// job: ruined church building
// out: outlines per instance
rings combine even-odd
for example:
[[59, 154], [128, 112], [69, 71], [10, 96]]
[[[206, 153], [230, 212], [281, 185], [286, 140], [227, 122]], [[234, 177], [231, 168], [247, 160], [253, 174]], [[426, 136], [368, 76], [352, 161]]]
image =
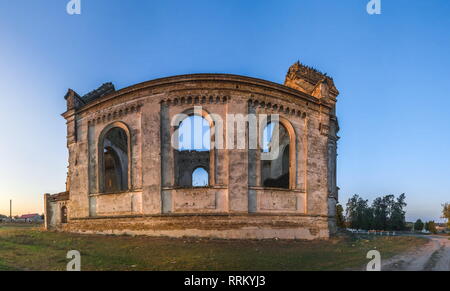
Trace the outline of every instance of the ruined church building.
[[[289, 68], [284, 85], [249, 77], [224, 74], [197, 74], [176, 76], [153, 80], [118, 90], [109, 82], [82, 97], [70, 88], [66, 95], [67, 110], [63, 115], [67, 123], [67, 143], [69, 158], [66, 192], [52, 195], [45, 194], [45, 224], [47, 229], [81, 233], [121, 234], [181, 237], [186, 236], [243, 239], [279, 238], [284, 239], [326, 239], [336, 231], [335, 207], [338, 199], [336, 180], [337, 133], [339, 129], [335, 111], [338, 92], [332, 78], [298, 62]], [[248, 139], [244, 147], [217, 148], [213, 145], [220, 140], [226, 141], [228, 128], [218, 129], [212, 114], [221, 118], [225, 125], [230, 115], [279, 115], [279, 154], [275, 160], [261, 159], [264, 149], [258, 144], [258, 148], [249, 148]], [[197, 117], [207, 134], [206, 148], [173, 148], [172, 142], [187, 121]], [[269, 133], [270, 119], [264, 132]]]

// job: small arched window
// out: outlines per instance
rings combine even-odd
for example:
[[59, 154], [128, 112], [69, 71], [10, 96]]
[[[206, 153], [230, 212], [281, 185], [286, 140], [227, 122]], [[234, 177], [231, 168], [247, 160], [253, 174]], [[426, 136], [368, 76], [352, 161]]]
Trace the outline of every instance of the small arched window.
[[101, 152], [102, 156], [101, 175], [102, 179], [101, 184], [101, 189], [106, 193], [111, 193], [124, 191], [128, 189], [128, 173], [129, 153], [128, 136], [124, 129], [117, 127], [113, 127], [107, 131], [102, 140]]
[[63, 223], [64, 224], [68, 222], [67, 216], [68, 218], [67, 207], [65, 206], [64, 205], [61, 209], [61, 223]]
[[262, 186], [267, 187], [290, 189], [291, 187], [291, 139], [292, 139], [288, 130], [281, 122], [269, 122], [263, 132], [263, 146], [262, 150], [264, 153], [273, 152], [277, 153], [272, 160], [262, 160], [261, 174], [262, 178]]
[[192, 174], [192, 186], [195, 187], [207, 187], [209, 184], [209, 175], [207, 171], [203, 168], [198, 168], [194, 170]]

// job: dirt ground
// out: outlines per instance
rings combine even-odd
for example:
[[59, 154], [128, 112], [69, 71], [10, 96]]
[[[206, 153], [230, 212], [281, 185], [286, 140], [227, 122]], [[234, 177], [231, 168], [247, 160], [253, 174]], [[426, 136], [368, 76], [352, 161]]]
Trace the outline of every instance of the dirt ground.
[[450, 236], [416, 236], [419, 237], [425, 237], [429, 240], [427, 244], [415, 248], [403, 254], [395, 256], [387, 260], [382, 263], [382, 270], [385, 271], [450, 271]]

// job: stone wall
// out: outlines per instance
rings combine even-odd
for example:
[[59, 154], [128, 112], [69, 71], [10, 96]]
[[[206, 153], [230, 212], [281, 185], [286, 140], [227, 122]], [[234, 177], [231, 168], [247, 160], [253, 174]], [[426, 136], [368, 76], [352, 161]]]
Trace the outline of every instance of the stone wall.
[[[303, 91], [262, 80], [232, 75], [200, 74], [164, 78], [140, 84], [94, 98], [96, 94], [89, 94], [89, 103], [72, 91], [67, 93], [68, 109], [63, 115], [67, 120], [69, 158], [68, 185], [70, 196], [66, 201], [46, 202], [49, 221], [48, 226], [75, 232], [122, 233], [179, 236], [190, 235], [229, 238], [326, 238], [335, 230], [334, 209], [337, 198], [337, 189], [335, 175], [336, 163], [337, 121], [334, 114], [335, 96], [314, 96]], [[289, 189], [274, 189], [263, 187], [261, 179], [261, 150], [248, 148], [248, 140], [243, 143], [235, 138], [239, 130], [249, 134], [247, 123], [236, 125], [230, 116], [246, 117], [249, 113], [259, 115], [278, 114], [288, 130], [291, 138]], [[210, 176], [209, 187], [195, 188], [180, 185], [180, 156], [172, 147], [172, 138], [180, 122], [177, 118], [181, 114], [202, 116], [211, 123], [211, 145], [222, 142], [225, 147], [199, 154], [199, 160]], [[102, 138], [108, 130], [118, 126], [127, 133], [129, 146], [128, 189], [119, 193], [105, 193], [102, 189]], [[57, 219], [62, 203], [68, 207], [69, 223], [62, 225]], [[290, 83], [295, 84], [295, 76], [291, 73]], [[223, 128], [219, 128], [218, 118], [223, 121]], [[327, 86], [329, 80], [319, 86]]]
[[140, 235], [180, 237], [206, 237], [226, 239], [268, 239], [272, 238], [289, 239], [304, 239], [308, 240], [319, 239], [328, 239], [330, 235], [328, 228], [328, 218], [319, 216], [267, 215], [204, 215], [180, 215], [136, 217], [120, 217], [81, 219], [72, 220], [69, 224], [62, 225], [57, 229], [61, 231], [92, 234]]
[[52, 195], [48, 194], [44, 194], [44, 213], [45, 213], [44, 217], [45, 219], [44, 224], [46, 229], [50, 229], [59, 227], [63, 224], [62, 217], [62, 211], [63, 207], [68, 208], [69, 196], [68, 192], [65, 192]]

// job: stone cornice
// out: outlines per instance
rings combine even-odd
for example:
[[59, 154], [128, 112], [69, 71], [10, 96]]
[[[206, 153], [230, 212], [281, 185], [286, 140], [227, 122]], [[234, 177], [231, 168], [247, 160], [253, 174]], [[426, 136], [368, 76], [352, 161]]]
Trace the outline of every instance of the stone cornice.
[[189, 95], [176, 97], [172, 98], [165, 98], [160, 101], [161, 104], [173, 105], [194, 104], [226, 104], [230, 99], [230, 97], [226, 96], [220, 96], [216, 94], [211, 94], [199, 96], [190, 94]]
[[[227, 83], [233, 83], [238, 85], [246, 85], [259, 87], [265, 90], [272, 90], [311, 102], [321, 106], [330, 107], [330, 105], [322, 102], [320, 99], [286, 86], [265, 80], [243, 76], [227, 74], [191, 74], [189, 75], [182, 75], [157, 79], [137, 84], [114, 92], [106, 95], [83, 106], [77, 110], [77, 114], [90, 109], [95, 106], [121, 96], [147, 89], [156, 88], [162, 86], [169, 86], [189, 82], [204, 82]], [[223, 89], [219, 85], [217, 89]], [[66, 112], [62, 115], [65, 116]]]
[[88, 124], [97, 124], [111, 121], [125, 115], [133, 113], [139, 112], [141, 107], [142, 107], [142, 103], [138, 102], [132, 102], [134, 103], [124, 104], [110, 108], [104, 109], [94, 113], [88, 117]]
[[303, 118], [307, 118], [307, 113], [301, 110], [293, 108], [298, 107], [294, 103], [292, 107], [286, 106], [281, 104], [281, 102], [269, 102], [263, 101], [256, 99], [249, 99], [248, 103], [251, 106], [262, 108], [269, 110], [273, 112], [282, 113], [288, 115], [295, 116]]

